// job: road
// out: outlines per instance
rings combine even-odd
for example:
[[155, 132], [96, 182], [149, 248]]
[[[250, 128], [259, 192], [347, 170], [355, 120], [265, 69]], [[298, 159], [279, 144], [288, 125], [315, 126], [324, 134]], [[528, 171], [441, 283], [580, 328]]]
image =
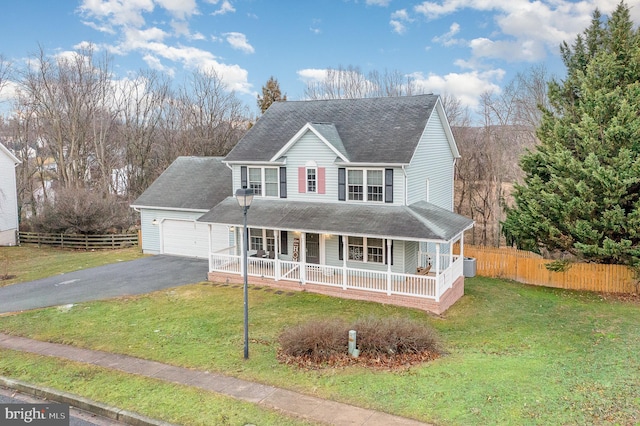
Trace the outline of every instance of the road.
[[[74, 408], [70, 408], [70, 415], [69, 426], [121, 426], [125, 424], [113, 420], [97, 416]], [[0, 387], [0, 404], [55, 404], [50, 401], [42, 400], [7, 389]], [[0, 422], [3, 418], [1, 412], [0, 414]]]

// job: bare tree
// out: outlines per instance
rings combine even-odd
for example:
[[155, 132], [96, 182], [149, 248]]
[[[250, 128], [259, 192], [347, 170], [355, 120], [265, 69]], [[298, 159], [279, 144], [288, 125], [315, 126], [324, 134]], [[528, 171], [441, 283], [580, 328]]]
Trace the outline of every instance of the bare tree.
[[500, 224], [503, 219], [503, 206], [509, 202], [512, 185], [521, 178], [519, 159], [523, 152], [537, 143], [535, 133], [540, 117], [535, 109], [546, 102], [546, 75], [543, 67], [532, 67], [528, 72], [519, 74], [499, 92], [486, 92], [481, 95], [479, 114], [483, 121], [481, 127], [454, 127], [454, 133], [460, 149], [462, 157], [456, 164], [456, 211], [471, 217], [477, 222], [470, 242], [477, 244], [490, 245], [501, 245], [501, 233]]
[[[62, 186], [80, 187], [91, 180], [92, 166], [104, 160], [107, 148], [102, 145], [97, 153], [95, 145], [101, 145], [109, 140], [105, 133], [110, 126], [96, 123], [105, 118], [105, 107], [111, 100], [111, 78], [109, 57], [95, 58], [92, 47], [87, 47], [68, 55], [53, 58], [47, 56], [42, 48], [24, 73], [21, 85], [38, 119], [39, 136], [56, 162], [57, 179]], [[105, 172], [108, 166], [100, 163], [97, 169]]]
[[0, 56], [0, 94], [8, 82], [11, 74], [12, 69], [12, 65], [10, 61], [5, 58], [1, 53]]
[[390, 71], [386, 70], [382, 73], [374, 70], [365, 75], [360, 68], [349, 65], [349, 67], [327, 68], [323, 81], [311, 81], [307, 83], [305, 90], [305, 97], [312, 99], [350, 99], [372, 97], [382, 97], [411, 95], [416, 92], [415, 85], [410, 77], [404, 75], [398, 71]]
[[246, 117], [246, 109], [233, 92], [229, 92], [224, 82], [214, 70], [193, 72], [189, 81], [189, 86], [183, 87], [180, 96], [180, 105], [185, 122], [184, 123], [185, 140], [181, 155], [215, 156], [226, 155], [237, 142], [247, 128]]
[[120, 138], [123, 143], [121, 161], [114, 170], [113, 186], [112, 191], [118, 193], [126, 192], [120, 186], [124, 185], [131, 198], [141, 194], [159, 174], [156, 167], [156, 152], [155, 145], [163, 143], [159, 136], [159, 129], [164, 118], [165, 104], [170, 97], [170, 85], [167, 77], [154, 71], [141, 71], [134, 78], [125, 80], [121, 82], [117, 98], [121, 106], [119, 117]]

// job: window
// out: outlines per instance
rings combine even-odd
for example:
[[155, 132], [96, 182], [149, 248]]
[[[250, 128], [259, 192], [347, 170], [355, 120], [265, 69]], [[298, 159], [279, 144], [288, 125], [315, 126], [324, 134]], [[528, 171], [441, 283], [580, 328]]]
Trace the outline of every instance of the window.
[[254, 195], [258, 196], [262, 195], [262, 168], [248, 168], [249, 178], [248, 187], [254, 190]]
[[348, 239], [348, 260], [363, 261], [363, 253], [364, 241], [363, 237], [351, 237], [351, 235]]
[[[353, 170], [347, 170], [347, 199], [353, 201], [385, 202], [385, 171], [382, 169], [369, 169], [359, 170], [355, 169]], [[388, 184], [392, 194], [392, 181], [389, 180]], [[365, 195], [366, 188], [366, 197]]]
[[350, 200], [363, 201], [363, 170], [348, 170], [348, 199]]
[[260, 250], [271, 251], [275, 252], [275, 234], [273, 229], [249, 228], [250, 244], [250, 250]]
[[275, 252], [275, 235], [273, 230], [271, 229], [267, 229], [265, 230], [266, 242], [266, 251], [271, 252]]
[[367, 262], [380, 263], [384, 263], [384, 247], [383, 240], [379, 238], [367, 238]]
[[263, 230], [261, 229], [251, 228], [249, 229], [250, 241], [250, 249], [253, 250], [259, 250], [263, 249]]
[[314, 168], [307, 168], [306, 172], [307, 176], [307, 192], [317, 192], [317, 178], [316, 169]]
[[[385, 240], [378, 238], [355, 237], [351, 236], [347, 239], [348, 260], [370, 263], [385, 263]], [[342, 260], [342, 251], [339, 251], [339, 256]]]
[[278, 178], [278, 168], [264, 168], [265, 178], [265, 196], [269, 196], [278, 197], [278, 187], [279, 183]]
[[367, 201], [374, 201], [383, 202], [383, 170], [367, 170]]
[[248, 170], [248, 187], [254, 190], [254, 194], [257, 196], [278, 197], [279, 181], [278, 168], [270, 168], [250, 167]]

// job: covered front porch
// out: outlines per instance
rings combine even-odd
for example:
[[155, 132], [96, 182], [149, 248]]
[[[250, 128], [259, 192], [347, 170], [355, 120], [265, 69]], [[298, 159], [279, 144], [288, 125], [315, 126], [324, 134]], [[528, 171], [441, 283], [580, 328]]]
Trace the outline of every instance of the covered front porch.
[[[312, 203], [297, 203], [293, 206], [278, 201], [268, 202], [260, 200], [251, 207], [249, 241], [243, 241], [237, 203], [232, 199], [226, 209], [218, 211], [217, 221], [211, 222], [206, 214], [199, 221], [228, 225], [235, 245], [209, 254], [209, 279], [221, 282], [243, 282], [243, 252], [248, 251], [247, 277], [252, 284], [322, 293], [345, 298], [352, 298], [413, 307], [439, 313], [443, 312], [463, 294], [464, 285], [463, 268], [463, 252], [454, 255], [453, 247], [456, 242], [463, 249], [463, 232], [473, 224], [470, 220], [430, 205], [426, 207], [435, 212], [437, 217], [444, 215], [454, 219], [453, 225], [458, 232], [449, 232], [445, 235], [436, 235], [415, 212], [406, 207], [377, 207], [375, 211], [363, 212], [363, 206], [344, 206], [339, 212], [328, 212], [320, 206], [308, 206]], [[331, 213], [346, 220], [324, 219]], [[302, 215], [300, 208], [314, 211], [313, 215]], [[293, 214], [306, 220], [287, 219], [286, 214]], [[355, 211], [345, 211], [344, 207], [350, 209], [357, 208], [358, 217], [354, 219]], [[403, 221], [399, 226], [393, 226], [391, 219]], [[234, 216], [233, 221], [221, 213]]]

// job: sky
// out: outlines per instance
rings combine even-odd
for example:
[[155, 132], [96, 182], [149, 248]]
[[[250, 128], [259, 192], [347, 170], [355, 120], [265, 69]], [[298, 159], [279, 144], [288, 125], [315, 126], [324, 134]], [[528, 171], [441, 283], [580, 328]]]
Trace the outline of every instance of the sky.
[[[412, 78], [423, 92], [453, 95], [472, 110], [477, 108], [480, 95], [487, 91], [499, 92], [519, 72], [525, 72], [533, 66], [543, 64], [549, 74], [562, 78], [564, 70], [559, 54], [559, 45], [564, 41], [571, 43], [589, 24], [595, 7], [607, 16], [616, 6], [619, 0], [433, 0], [150, 0], [6, 0], [0, 3], [0, 55], [19, 66], [42, 47], [47, 55], [61, 55], [90, 43], [100, 52], [107, 51], [112, 57], [115, 78], [123, 78], [141, 69], [154, 69], [166, 73], [180, 83], [194, 70], [214, 69], [227, 85], [256, 114], [256, 97], [271, 76], [275, 77], [289, 100], [302, 100], [307, 82], [322, 79], [327, 68], [356, 66], [365, 74], [371, 71], [397, 71]], [[627, 0], [634, 22], [640, 22], [640, 0]], [[6, 99], [12, 94], [9, 86], [0, 95]]]

